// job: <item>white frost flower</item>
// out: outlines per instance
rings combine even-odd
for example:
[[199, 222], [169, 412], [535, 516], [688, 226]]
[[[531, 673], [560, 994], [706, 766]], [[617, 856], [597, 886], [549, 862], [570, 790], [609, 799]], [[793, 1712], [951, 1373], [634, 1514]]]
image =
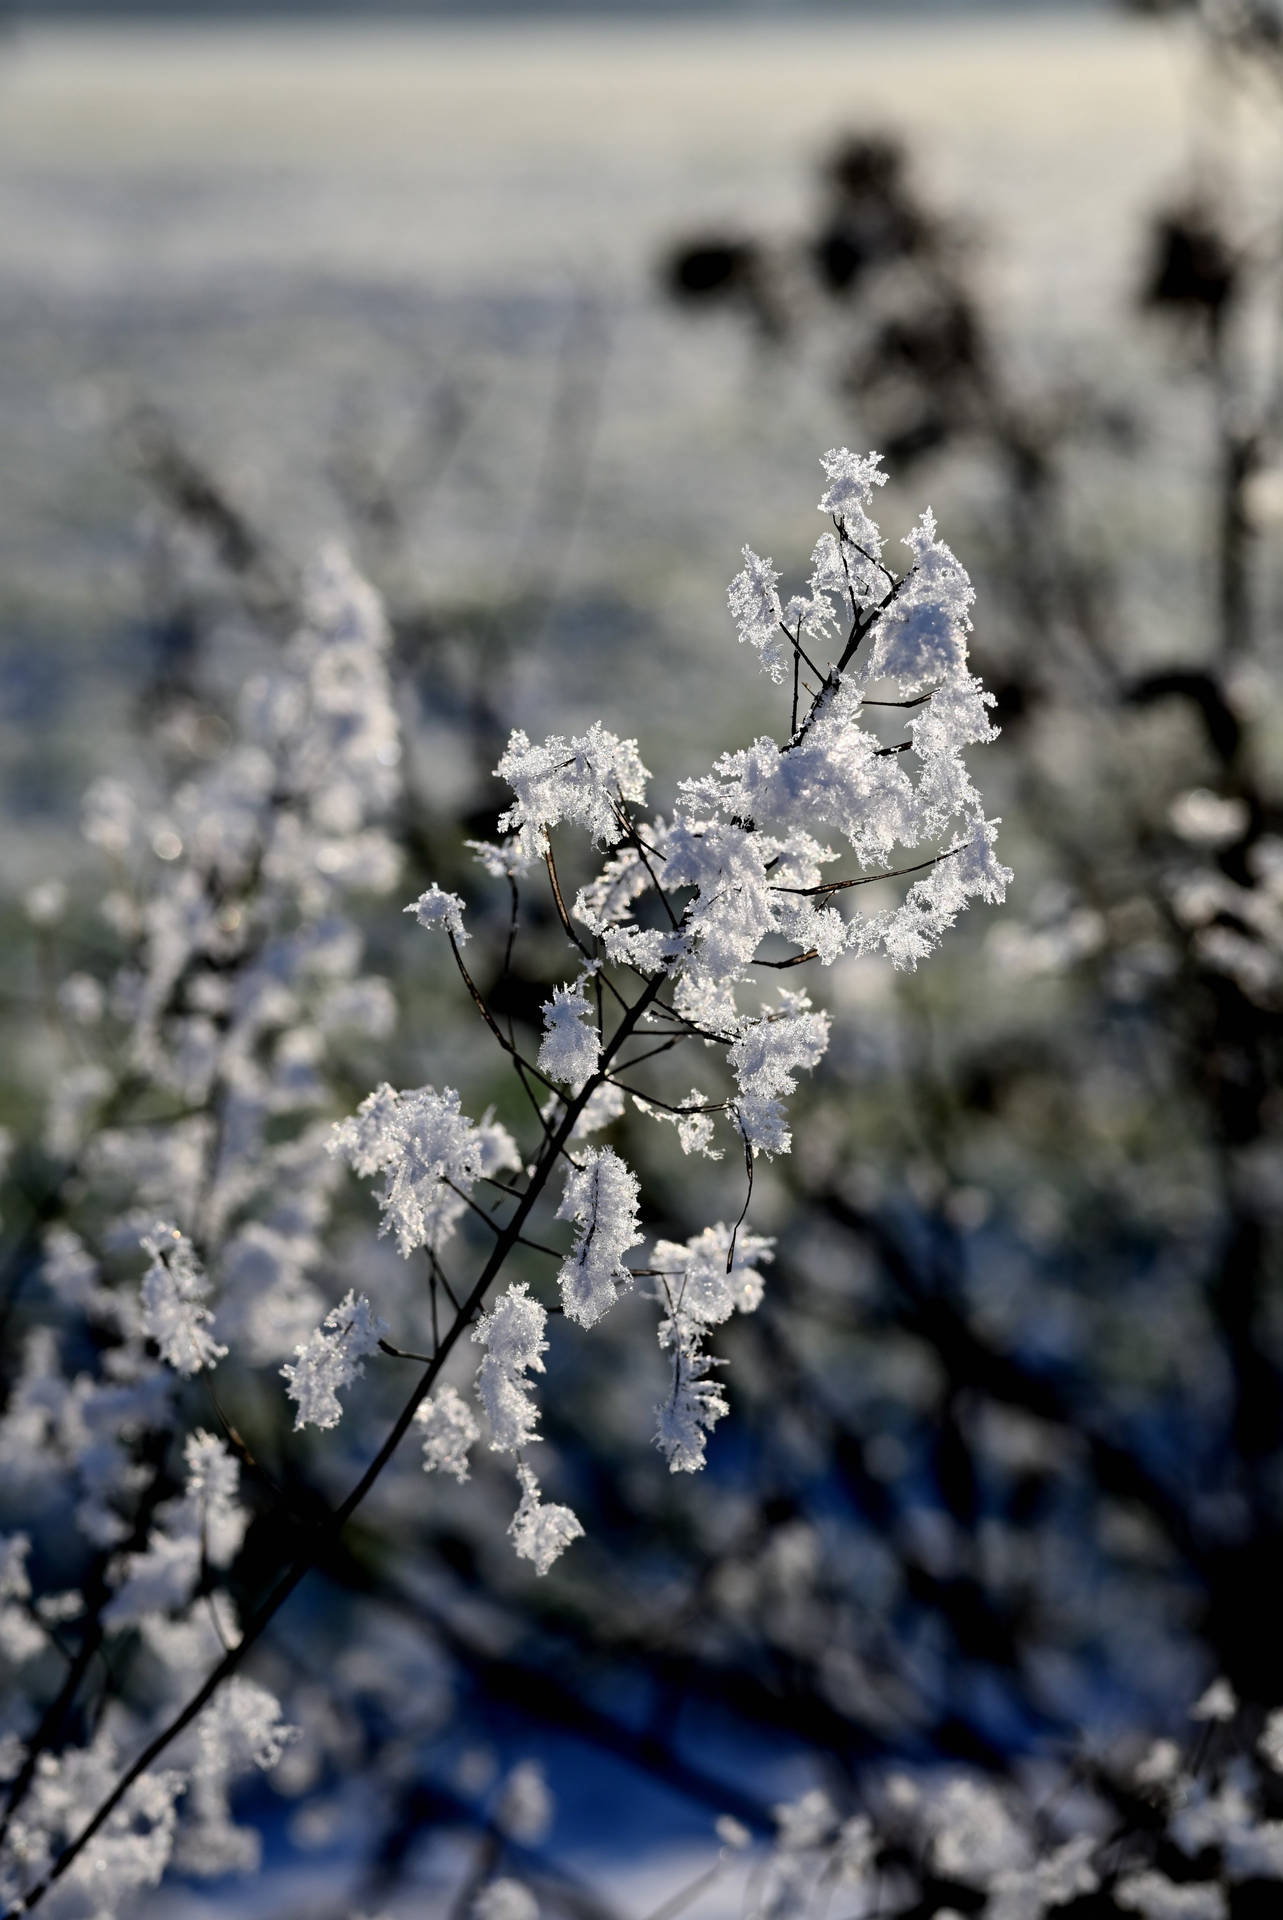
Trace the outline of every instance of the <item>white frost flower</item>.
[[757, 1263], [770, 1260], [773, 1241], [743, 1230], [735, 1236], [732, 1258], [732, 1229], [720, 1223], [681, 1244], [657, 1240], [653, 1257], [658, 1276], [655, 1297], [669, 1308], [658, 1329], [659, 1344], [673, 1354], [673, 1381], [669, 1394], [657, 1409], [656, 1441], [673, 1472], [696, 1472], [704, 1467], [706, 1436], [729, 1409], [727, 1399], [711, 1370], [725, 1363], [702, 1351], [709, 1330], [727, 1320], [734, 1311], [753, 1312], [762, 1299], [763, 1281]]
[[461, 1483], [469, 1478], [468, 1450], [479, 1436], [478, 1424], [470, 1409], [453, 1387], [445, 1384], [421, 1404], [414, 1418], [421, 1431], [424, 1470], [450, 1473]]
[[959, 1777], [950, 1781], [928, 1806], [929, 1822], [933, 1830], [932, 1862], [937, 1872], [946, 1878], [984, 1886], [999, 1874], [1030, 1866], [1028, 1840], [992, 1786]]
[[537, 1059], [539, 1070], [553, 1080], [568, 1086], [572, 1094], [578, 1094], [597, 1070], [600, 1056], [600, 1038], [595, 1023], [595, 1011], [584, 990], [588, 975], [583, 973], [573, 984], [558, 986], [542, 1010], [545, 1030]]
[[1241, 798], [1220, 796], [1207, 789], [1198, 788], [1184, 792], [1171, 802], [1168, 812], [1169, 821], [1175, 833], [1189, 844], [1213, 850], [1229, 845], [1243, 836], [1249, 824], [1247, 804]]
[[1283, 1773], [1283, 1709], [1276, 1709], [1269, 1714], [1258, 1742], [1258, 1749], [1274, 1771]]
[[210, 1286], [191, 1244], [175, 1225], [160, 1221], [141, 1240], [142, 1247], [153, 1257], [141, 1283], [142, 1323], [144, 1333], [157, 1344], [164, 1360], [182, 1374], [191, 1375], [225, 1357], [228, 1349], [216, 1342], [211, 1331], [214, 1315], [202, 1304]]
[[781, 1013], [768, 1012], [747, 1026], [728, 1051], [728, 1060], [740, 1088], [736, 1106], [741, 1131], [750, 1146], [769, 1155], [788, 1152], [791, 1142], [782, 1101], [796, 1089], [798, 1070], [814, 1068], [828, 1046], [829, 1024], [828, 1014], [811, 1011], [808, 997], [801, 993], [783, 995], [785, 1006]]
[[400, 1252], [405, 1258], [422, 1245], [439, 1254], [467, 1208], [467, 1195], [478, 1178], [521, 1163], [510, 1134], [487, 1117], [479, 1126], [462, 1113], [459, 1093], [447, 1088], [439, 1092], [430, 1086], [399, 1092], [385, 1083], [363, 1100], [356, 1113], [333, 1128], [330, 1151], [343, 1155], [358, 1174], [367, 1177], [380, 1172], [386, 1176], [377, 1197], [383, 1216], [381, 1233], [394, 1232]]
[[66, 884], [58, 879], [50, 879], [36, 884], [29, 888], [23, 897], [23, 906], [28, 918], [35, 927], [47, 928], [57, 923], [65, 913], [68, 896]]
[[229, 1567], [239, 1549], [248, 1524], [248, 1515], [238, 1502], [239, 1466], [221, 1439], [199, 1429], [188, 1436], [184, 1446], [186, 1481], [184, 1495], [159, 1506], [146, 1548], [125, 1555], [115, 1568], [116, 1590], [104, 1613], [104, 1621], [113, 1626], [137, 1623], [155, 1615], [175, 1612], [190, 1602], [204, 1565], [215, 1568]]
[[529, 1371], [544, 1372], [546, 1311], [530, 1296], [526, 1283], [516, 1283], [499, 1296], [491, 1313], [480, 1316], [471, 1338], [488, 1349], [477, 1371], [477, 1392], [489, 1421], [492, 1450], [517, 1451], [535, 1438], [538, 1410], [523, 1377]]
[[513, 790], [515, 803], [499, 820], [499, 831], [512, 833], [525, 860], [542, 859], [548, 850], [548, 828], [566, 820], [581, 826], [598, 845], [613, 844], [622, 837], [619, 803], [644, 803], [647, 772], [639, 757], [636, 740], [622, 740], [596, 723], [584, 735], [569, 739], [554, 735], [535, 747], [521, 730], [514, 731], [495, 772]]
[[1090, 1861], [1098, 1843], [1092, 1835], [1078, 1835], [1027, 1868], [1006, 1869], [995, 1875], [990, 1884], [990, 1898], [985, 1910], [985, 1920], [1043, 1920], [1049, 1910], [1070, 1904], [1076, 1897], [1096, 1891], [1100, 1881]]
[[752, 1843], [752, 1834], [741, 1822], [731, 1815], [720, 1815], [715, 1822], [716, 1835], [723, 1845], [738, 1851], [746, 1850]]
[[343, 1412], [337, 1394], [364, 1371], [364, 1359], [375, 1351], [389, 1328], [374, 1312], [367, 1298], [350, 1290], [341, 1303], [331, 1311], [306, 1342], [295, 1347], [295, 1360], [279, 1369], [288, 1384], [287, 1392], [296, 1403], [295, 1431], [309, 1424], [324, 1428], [336, 1426]]
[[587, 1328], [593, 1326], [615, 1302], [619, 1288], [631, 1285], [631, 1277], [623, 1262], [624, 1254], [641, 1240], [637, 1214], [639, 1191], [638, 1180], [612, 1148], [588, 1150], [580, 1167], [569, 1170], [557, 1217], [577, 1222], [576, 1244], [559, 1271], [559, 1285], [565, 1314]]
[[821, 1789], [812, 1789], [794, 1801], [779, 1803], [773, 1809], [778, 1831], [778, 1846], [785, 1851], [802, 1851], [818, 1846], [829, 1837], [837, 1823], [837, 1816], [828, 1795]]
[[1223, 1890], [1213, 1883], [1174, 1883], [1159, 1871], [1147, 1870], [1123, 1877], [1114, 1888], [1114, 1900], [1119, 1907], [1142, 1916], [1142, 1920], [1227, 1920], [1228, 1908]]
[[538, 1845], [545, 1837], [551, 1824], [555, 1808], [542, 1766], [534, 1760], [523, 1760], [515, 1766], [504, 1782], [495, 1814], [495, 1824], [505, 1836], [527, 1845]]
[[583, 1535], [583, 1527], [572, 1510], [563, 1505], [541, 1503], [539, 1482], [531, 1469], [522, 1462], [516, 1469], [523, 1494], [508, 1529], [518, 1556], [532, 1561], [538, 1576], [544, 1576], [568, 1544]]
[[491, 1881], [480, 1890], [471, 1907], [472, 1920], [538, 1920], [539, 1910], [537, 1900], [523, 1884], [510, 1878], [500, 1878]]
[[1238, 1709], [1238, 1702], [1233, 1688], [1228, 1680], [1222, 1677], [1213, 1681], [1190, 1709], [1190, 1718], [1196, 1721], [1225, 1722], [1232, 1720]]
[[416, 901], [406, 906], [404, 912], [415, 914], [419, 925], [427, 930], [443, 930], [452, 936], [458, 946], [464, 945], [470, 937], [463, 922], [464, 904], [460, 896], [443, 890], [434, 882]]
[[783, 679], [789, 650], [783, 628], [783, 610], [777, 588], [779, 576], [772, 568], [770, 560], [762, 558], [746, 545], [743, 550], [745, 565], [728, 590], [728, 603], [735, 621], [740, 642], [749, 644], [758, 652], [763, 669], [776, 682]]

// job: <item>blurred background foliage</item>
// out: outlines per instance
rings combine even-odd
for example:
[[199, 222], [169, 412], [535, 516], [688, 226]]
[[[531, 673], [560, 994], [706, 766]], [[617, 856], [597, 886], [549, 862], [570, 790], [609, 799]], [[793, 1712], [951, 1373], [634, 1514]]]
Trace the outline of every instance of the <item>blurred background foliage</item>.
[[[370, 1907], [415, 1886], [448, 1907], [508, 1854], [566, 1912], [604, 1912], [675, 1884], [721, 1812], [759, 1828], [772, 1798], [819, 1780], [848, 1799], [889, 1760], [1026, 1774], [1053, 1754], [1105, 1779], [1117, 1750], [1176, 1727], [1207, 1680], [1227, 1674], [1249, 1714], [1283, 1703], [1283, 1323], [1278, 1226], [1283, 1204], [1283, 694], [1279, 658], [1282, 27], [1269, 5], [952, 18], [410, 33], [19, 34], [0, 53], [0, 304], [7, 511], [0, 537], [0, 715], [6, 803], [1, 1120], [23, 1135], [78, 1042], [52, 981], [112, 962], [75, 816], [90, 777], [123, 770], [158, 789], [216, 749], [238, 680], [293, 627], [301, 565], [336, 534], [388, 598], [410, 793], [399, 825], [407, 900], [431, 879], [475, 893], [462, 837], [492, 832], [502, 740], [595, 719], [638, 737], [660, 785], [780, 717], [732, 647], [723, 594], [746, 538], [789, 572], [810, 552], [806, 488], [831, 443], [885, 451], [889, 529], [927, 498], [978, 586], [976, 667], [999, 694], [1001, 807], [1017, 889], [912, 978], [856, 962], [819, 983], [836, 1013], [832, 1051], [797, 1103], [794, 1158], [758, 1171], [753, 1223], [779, 1238], [764, 1309], [725, 1331], [731, 1408], [701, 1476], [672, 1476], [642, 1442], [661, 1383], [629, 1310], [553, 1352], [544, 1421], [588, 1537], [536, 1588], [503, 1539], [507, 1488], [393, 1479], [263, 1650], [286, 1690], [310, 1685], [328, 1761], [255, 1809], [272, 1831], [266, 1894], [166, 1894], [157, 1912], [326, 1911], [336, 1867]], [[351, 1047], [349, 1105], [377, 1081], [455, 1083], [516, 1126], [523, 1117], [447, 977], [389, 907], [368, 935], [403, 1010], [393, 1037]], [[690, 1167], [627, 1116], [611, 1136], [641, 1173], [649, 1230], [679, 1239], [739, 1210], [741, 1170]], [[4, 1195], [6, 1354], [39, 1298], [34, 1247], [46, 1172], [37, 1152], [17, 1156]], [[298, 1506], [342, 1473], [248, 1386], [231, 1416]], [[502, 1010], [531, 1032], [562, 961], [559, 929], [531, 901], [523, 962]], [[502, 1770], [521, 1755], [542, 1763], [559, 1807], [553, 1824], [494, 1819]], [[333, 1277], [390, 1274], [356, 1191]], [[273, 1529], [265, 1514], [238, 1575], [251, 1593]], [[497, 976], [507, 927], [503, 902], [479, 939]], [[70, 890], [56, 925], [33, 889], [54, 875]], [[366, 1662], [336, 1707], [325, 1673]], [[379, 1691], [380, 1652], [417, 1690]], [[371, 1384], [370, 1432], [398, 1389]]]

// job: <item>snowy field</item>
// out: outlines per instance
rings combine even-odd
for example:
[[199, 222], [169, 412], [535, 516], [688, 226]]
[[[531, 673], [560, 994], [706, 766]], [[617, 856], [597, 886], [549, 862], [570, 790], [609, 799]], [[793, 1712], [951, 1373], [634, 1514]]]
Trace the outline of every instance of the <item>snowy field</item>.
[[[843, 130], [897, 129], [909, 139], [928, 196], [971, 222], [1001, 318], [1031, 383], [1079, 370], [1133, 400], [1153, 360], [1126, 310], [1138, 269], [1138, 216], [1189, 179], [1207, 109], [1179, 38], [1113, 18], [991, 17], [911, 27], [887, 22], [396, 30], [217, 29], [22, 32], [0, 54], [0, 454], [7, 480], [0, 541], [1, 681], [9, 801], [33, 821], [14, 858], [22, 868], [44, 822], [105, 758], [134, 673], [145, 499], [119, 426], [139, 404], [158, 404], [252, 515], [297, 558], [330, 533], [352, 538], [331, 479], [340, 456], [405, 476], [406, 527], [389, 590], [436, 606], [499, 602], [536, 578], [556, 588], [548, 632], [519, 659], [513, 716], [537, 727], [568, 655], [585, 717], [606, 703], [627, 729], [643, 694], [677, 763], [683, 713], [714, 692], [727, 633], [722, 594], [745, 538], [786, 561], [805, 557], [817, 452], [862, 433], [857, 405], [835, 398], [832, 355], [766, 355], [732, 321], [675, 315], [658, 296], [656, 266], [673, 235], [720, 225], [787, 237], [815, 202], [815, 164]], [[980, 509], [944, 477], [931, 491], [959, 548]], [[1144, 516], [1129, 475], [1122, 520]]]

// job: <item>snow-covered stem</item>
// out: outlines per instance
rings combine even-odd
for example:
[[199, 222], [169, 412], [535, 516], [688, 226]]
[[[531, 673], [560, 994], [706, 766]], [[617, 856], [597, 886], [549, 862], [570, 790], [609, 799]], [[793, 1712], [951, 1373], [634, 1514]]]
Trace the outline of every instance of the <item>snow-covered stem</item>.
[[541, 1195], [590, 1097], [605, 1082], [607, 1066], [654, 1002], [664, 983], [662, 974], [649, 981], [621, 1019], [603, 1053], [600, 1070], [572, 1100], [542, 1150], [512, 1218], [501, 1231], [488, 1259], [373, 1459], [359, 1479], [244, 1622], [239, 1642], [224, 1655], [194, 1694], [133, 1760], [90, 1820], [60, 1854], [47, 1875], [25, 1896], [24, 1911], [33, 1911], [101, 1829], [137, 1781], [196, 1718], [226, 1680], [238, 1672], [251, 1649], [312, 1568], [326, 1555], [384, 1472], [438, 1378], [450, 1354], [473, 1320], [520, 1238], [521, 1230]]
[[[971, 897], [999, 899], [1006, 877], [960, 754], [992, 737], [986, 697], [965, 666], [971, 587], [927, 513], [909, 538], [914, 567], [897, 582], [879, 558], [881, 538], [865, 511], [881, 482], [877, 457], [825, 456], [834, 535], [815, 549], [808, 606], [794, 621], [796, 659], [805, 617], [810, 657], [850, 597], [850, 625], [800, 724], [792, 708], [788, 740], [762, 738], [680, 785], [672, 815], [645, 817], [646, 774], [634, 743], [593, 724], [583, 735], [535, 744], [515, 731], [498, 768], [515, 801], [498, 825], [510, 838], [476, 850], [513, 903], [503, 968], [508, 971], [517, 930], [517, 874], [543, 866], [557, 920], [583, 966], [543, 1006], [544, 1034], [536, 1061], [504, 1030], [462, 956], [469, 935], [461, 896], [433, 885], [407, 908], [430, 936], [443, 933], [472, 1006], [508, 1060], [537, 1117], [541, 1138], [532, 1159], [490, 1113], [473, 1122], [453, 1089], [382, 1084], [328, 1137], [361, 1178], [380, 1177], [381, 1230], [428, 1259], [432, 1341], [425, 1358], [352, 1286], [280, 1368], [297, 1406], [296, 1424], [333, 1427], [344, 1410], [340, 1399], [378, 1351], [413, 1362], [422, 1372], [351, 1490], [295, 1543], [236, 1635], [211, 1608], [223, 1652], [181, 1706], [153, 1732], [78, 1829], [68, 1821], [22, 1893], [31, 1912], [140, 1789], [164, 1809], [153, 1767], [223, 1689], [276, 1746], [269, 1712], [237, 1676], [251, 1649], [378, 1483], [468, 1330], [488, 1348], [476, 1380], [494, 1449], [515, 1453], [520, 1503], [508, 1529], [518, 1553], [541, 1575], [583, 1528], [570, 1509], [541, 1499], [539, 1476], [523, 1455], [537, 1441], [538, 1410], [525, 1375], [542, 1371], [547, 1310], [521, 1281], [494, 1303], [488, 1296], [519, 1248], [561, 1259], [558, 1279], [566, 1317], [591, 1328], [638, 1277], [623, 1256], [641, 1237], [638, 1180], [613, 1148], [578, 1144], [625, 1111], [627, 1094], [641, 1111], [675, 1127], [683, 1152], [720, 1159], [726, 1132], [743, 1151], [747, 1192], [734, 1224], [658, 1245], [648, 1267], [661, 1281], [659, 1343], [672, 1355], [673, 1390], [659, 1411], [659, 1439], [673, 1472], [702, 1466], [707, 1433], [728, 1408], [705, 1341], [734, 1312], [753, 1312], [771, 1244], [746, 1229], [756, 1156], [788, 1153], [786, 1102], [828, 1041], [829, 1019], [802, 992], [775, 991], [747, 1011], [736, 999], [756, 970], [832, 963], [843, 951], [881, 951], [909, 968], [932, 949]], [[207, 1118], [199, 1161], [144, 1242], [153, 1257], [133, 1319], [64, 1250], [65, 1285], [132, 1340], [127, 1357], [143, 1373], [160, 1365], [144, 1349], [149, 1336], [181, 1377], [204, 1374], [257, 1306], [255, 1277], [264, 1261], [287, 1268], [270, 1338], [299, 1317], [287, 1255], [273, 1250], [271, 1221], [254, 1215], [275, 1173], [289, 1186], [293, 1168], [269, 1145], [268, 1117], [322, 1101], [319, 1028], [290, 1030], [311, 966], [326, 976], [331, 874], [390, 870], [384, 843], [356, 829], [388, 797], [380, 768], [396, 764], [387, 690], [381, 677], [385, 631], [357, 582], [299, 639], [299, 682], [264, 700], [263, 735], [275, 751], [210, 774], [211, 795], [230, 794], [188, 826], [201, 862], [160, 887], [142, 938], [135, 1053], [159, 1086], [186, 1086]], [[105, 1579], [120, 1620], [139, 1618], [152, 1592], [175, 1611], [190, 1599], [205, 1561], [191, 1531], [208, 1483], [235, 1485], [236, 1461], [210, 1436], [193, 1435], [187, 1494], [158, 1508]], [[779, 680], [771, 564], [746, 553], [746, 569], [730, 592], [743, 637]], [[734, 1080], [729, 1095], [694, 1087], [684, 1101], [623, 1078], [687, 1040]], [[549, 831], [569, 822], [609, 851], [602, 870], [568, 905]], [[906, 739], [886, 748], [861, 724], [865, 691], [886, 681], [915, 699], [927, 687]], [[844, 920], [833, 897], [865, 881], [929, 872], [898, 910]], [[446, 1240], [469, 1215], [494, 1236], [469, 1286], [451, 1288], [439, 1257]], [[467, 1477], [467, 1446], [478, 1430], [453, 1387], [437, 1403], [442, 1429], [432, 1459]], [[556, 1217], [575, 1224], [574, 1247], [563, 1255], [526, 1231], [563, 1161], [570, 1169]], [[864, 872], [859, 879], [821, 880], [839, 834]], [[506, 1221], [492, 1217], [471, 1195], [487, 1179], [512, 1203]], [[891, 852], [951, 838], [945, 850], [905, 867]], [[246, 823], [238, 810], [246, 781], [262, 802]], [[314, 1217], [323, 1217], [321, 1175], [310, 1174]], [[794, 949], [788, 958], [760, 958], [772, 938]], [[245, 1522], [229, 1508], [224, 1546]], [[348, 789], [330, 777], [341, 748]], [[439, 1288], [454, 1317], [438, 1325]], [[109, 805], [95, 830], [116, 831]]]

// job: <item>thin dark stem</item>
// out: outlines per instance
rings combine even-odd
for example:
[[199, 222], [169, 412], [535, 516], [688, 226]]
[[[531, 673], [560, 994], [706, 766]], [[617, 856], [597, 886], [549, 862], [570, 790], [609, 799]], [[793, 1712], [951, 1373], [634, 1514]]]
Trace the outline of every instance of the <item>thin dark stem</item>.
[[462, 959], [454, 933], [447, 931], [447, 936], [458, 969], [470, 996], [492, 1034], [503, 1050], [515, 1060], [523, 1071], [531, 1074], [552, 1091], [556, 1091], [555, 1084], [533, 1064], [525, 1060], [513, 1043], [500, 1029]]
[[503, 963], [500, 978], [505, 978], [509, 971], [518, 927], [519, 893], [515, 877], [510, 871], [507, 876], [511, 899], [511, 910]]
[[679, 931], [679, 923], [667, 895], [650, 863], [647, 849], [639, 833], [633, 824], [624, 807], [621, 796], [620, 802], [612, 806], [630, 844], [634, 847], [674, 932]]
[[674, 1105], [630, 1087], [612, 1075], [610, 1083], [617, 1086], [624, 1092], [643, 1104], [655, 1107], [666, 1113], [679, 1115], [722, 1112], [726, 1110], [727, 1102], [692, 1105]]
[[[827, 882], [806, 888], [775, 886], [771, 890], [800, 896], [816, 896], [829, 894], [892, 878], [901, 877], [928, 869], [963, 850], [964, 843], [946, 850], [922, 862], [900, 869], [888, 870], [847, 880]], [[772, 963], [758, 961], [753, 964], [765, 965], [791, 963]]]
[[678, 1033], [666, 1038], [658, 1045], [628, 1060], [620, 1063], [620, 1071], [629, 1071], [648, 1060], [666, 1052], [689, 1036], [684, 1033]]
[[402, 1349], [381, 1338], [378, 1343], [379, 1350], [389, 1357], [420, 1362], [426, 1365], [431, 1365], [433, 1356], [425, 1355]]
[[788, 640], [793, 651], [794, 673], [793, 691], [794, 707], [794, 729], [796, 725], [796, 710], [798, 679], [800, 666], [803, 661], [818, 680], [822, 680], [824, 675], [801, 646], [800, 637], [804, 618], [799, 617], [797, 634], [792, 634], [782, 619], [778, 624]]
[[[501, 1234], [506, 1230], [451, 1180], [443, 1175], [443, 1184], [447, 1185], [457, 1196], [465, 1201], [468, 1206], [495, 1235]], [[518, 1236], [515, 1244], [543, 1253], [559, 1260], [565, 1259], [564, 1251], [553, 1249], [523, 1236]]]
[[754, 1158], [752, 1146], [747, 1134], [743, 1134], [747, 1180], [747, 1188], [742, 1210], [732, 1229], [726, 1260], [726, 1273], [732, 1273], [738, 1233], [747, 1215], [751, 1201], [754, 1181]]
[[569, 917], [560, 886], [551, 844], [546, 849], [545, 860], [557, 913], [564, 931], [569, 939], [591, 964], [594, 959], [593, 955], [575, 931]]

